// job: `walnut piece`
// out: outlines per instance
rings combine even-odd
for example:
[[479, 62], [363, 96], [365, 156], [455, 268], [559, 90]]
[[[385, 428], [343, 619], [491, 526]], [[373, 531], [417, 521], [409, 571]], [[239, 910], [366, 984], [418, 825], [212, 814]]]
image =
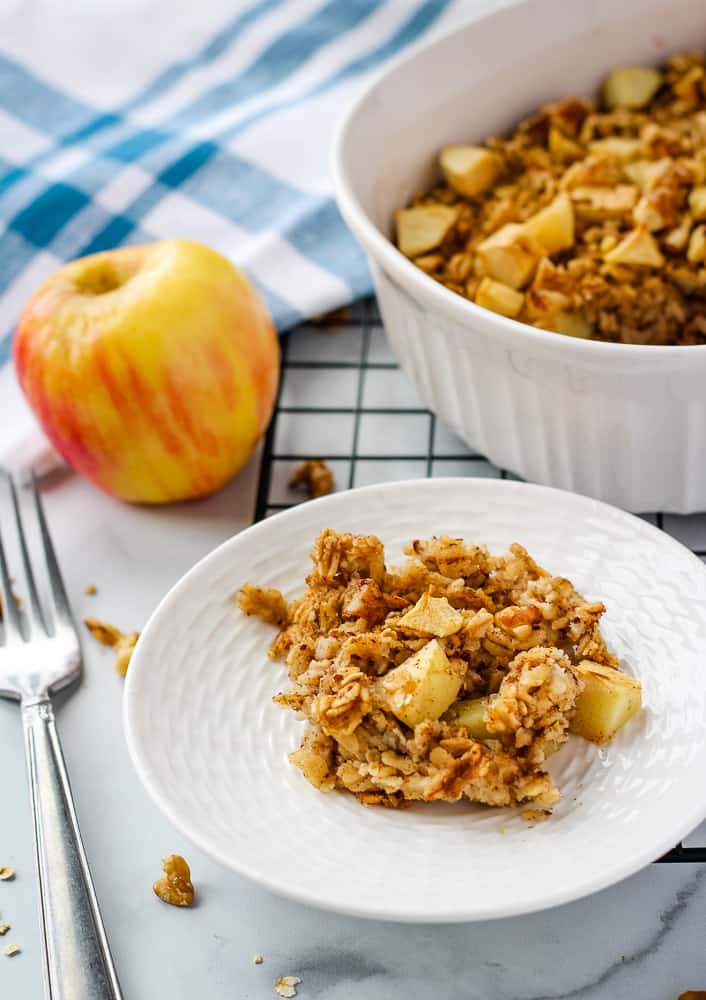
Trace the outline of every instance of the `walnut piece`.
[[181, 855], [171, 855], [163, 858], [163, 867], [164, 875], [153, 884], [153, 892], [163, 901], [172, 905], [182, 907], [187, 907], [193, 904], [194, 892], [189, 865]]
[[335, 487], [333, 474], [325, 461], [317, 459], [309, 459], [300, 464], [293, 472], [289, 480], [289, 487], [294, 488], [304, 484], [309, 498], [315, 498], [330, 494], [334, 491]]

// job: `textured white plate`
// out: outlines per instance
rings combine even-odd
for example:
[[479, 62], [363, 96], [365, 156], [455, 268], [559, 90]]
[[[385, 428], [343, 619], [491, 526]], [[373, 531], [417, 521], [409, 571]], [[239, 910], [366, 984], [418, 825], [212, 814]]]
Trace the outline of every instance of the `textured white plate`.
[[[552, 489], [498, 480], [440, 479], [371, 486], [306, 503], [246, 530], [203, 559], [165, 598], [143, 632], [130, 666], [125, 693], [125, 726], [131, 755], [145, 787], [175, 826], [216, 859], [274, 891], [316, 906], [362, 916], [407, 921], [478, 920], [525, 913], [572, 900], [620, 880], [671, 848], [706, 816], [706, 670], [706, 568], [692, 553], [644, 521], [594, 501]], [[419, 805], [405, 812], [361, 807], [351, 795], [318, 793], [286, 759], [298, 744], [302, 723], [270, 700], [287, 683], [284, 668], [265, 656], [274, 630], [240, 614], [231, 596], [245, 581], [279, 587], [289, 599], [301, 591], [312, 540], [323, 527], [380, 535], [391, 561], [400, 560], [406, 540], [446, 532], [502, 550], [516, 539], [554, 573], [568, 576], [587, 597], [603, 599], [609, 610], [603, 620], [608, 644], [643, 684], [645, 709], [604, 751], [572, 737], [550, 767], [564, 794], [550, 821], [531, 828], [513, 810], [493, 810], [471, 805]]]

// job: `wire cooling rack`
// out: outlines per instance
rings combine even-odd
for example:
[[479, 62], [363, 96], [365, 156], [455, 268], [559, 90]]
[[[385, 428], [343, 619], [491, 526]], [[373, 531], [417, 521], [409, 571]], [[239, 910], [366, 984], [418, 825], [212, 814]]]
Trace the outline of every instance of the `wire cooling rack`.
[[[282, 338], [282, 373], [275, 412], [265, 439], [256, 503], [255, 520], [260, 520], [303, 501], [303, 496], [291, 490], [287, 483], [295, 467], [307, 458], [325, 459], [332, 471], [338, 489], [411, 478], [456, 475], [514, 479], [514, 475], [490, 464], [484, 457], [472, 451], [419, 402], [415, 389], [398, 366], [387, 345], [376, 303], [372, 298], [322, 322], [303, 325]], [[685, 517], [658, 513], [644, 516], [706, 559], [706, 514]], [[706, 862], [706, 823], [659, 860], [666, 862]]]

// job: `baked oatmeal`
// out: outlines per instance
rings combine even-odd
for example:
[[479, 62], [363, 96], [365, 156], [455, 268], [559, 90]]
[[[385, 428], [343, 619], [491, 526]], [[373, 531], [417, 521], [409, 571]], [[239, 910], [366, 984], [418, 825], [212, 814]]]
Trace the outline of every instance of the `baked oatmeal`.
[[421, 269], [448, 288], [486, 308], [540, 328], [572, 336], [632, 344], [689, 345], [706, 343], [706, 58], [700, 53], [675, 54], [660, 71], [647, 67], [617, 69], [610, 73], [595, 101], [573, 96], [547, 105], [521, 123], [509, 138], [489, 138], [483, 146], [447, 146], [438, 154], [443, 181], [427, 192], [418, 194], [396, 216], [397, 247]]
[[239, 596], [241, 610], [279, 628], [269, 656], [285, 661], [292, 687], [274, 698], [279, 705], [302, 714], [309, 722], [300, 746], [289, 758], [320, 790], [344, 789], [355, 794], [362, 803], [398, 807], [414, 800], [469, 800], [495, 806], [529, 803], [546, 808], [561, 797], [544, 763], [568, 738], [568, 731], [604, 743], [640, 708], [640, 684], [620, 671], [617, 657], [608, 650], [599, 626], [605, 605], [585, 599], [567, 579], [550, 575], [517, 543], [504, 555], [492, 555], [486, 547], [446, 536], [412, 541], [405, 550], [408, 559], [400, 568], [387, 568], [382, 544], [378, 537], [344, 534], [327, 529], [316, 539], [304, 595], [289, 604], [277, 589], [245, 585]]

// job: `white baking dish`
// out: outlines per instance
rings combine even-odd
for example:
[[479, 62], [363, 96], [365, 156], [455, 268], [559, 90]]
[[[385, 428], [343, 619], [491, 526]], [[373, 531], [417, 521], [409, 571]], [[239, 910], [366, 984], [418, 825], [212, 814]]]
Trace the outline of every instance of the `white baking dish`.
[[578, 340], [542, 331], [479, 308], [428, 277], [398, 252], [388, 238], [394, 211], [434, 176], [435, 154], [442, 145], [456, 141], [479, 141], [505, 130], [545, 101], [571, 94], [592, 95], [606, 72], [615, 65], [657, 63], [673, 51], [706, 47], [706, 16], [703, 0], [526, 0], [470, 23], [408, 53], [387, 68], [366, 90], [346, 117], [335, 142], [333, 165], [338, 203], [347, 222], [368, 253], [387, 334], [404, 370], [413, 378], [424, 401], [470, 444], [498, 464], [529, 480], [589, 494], [635, 511], [660, 510], [685, 513], [706, 509], [706, 346], [676, 347], [634, 346]]

